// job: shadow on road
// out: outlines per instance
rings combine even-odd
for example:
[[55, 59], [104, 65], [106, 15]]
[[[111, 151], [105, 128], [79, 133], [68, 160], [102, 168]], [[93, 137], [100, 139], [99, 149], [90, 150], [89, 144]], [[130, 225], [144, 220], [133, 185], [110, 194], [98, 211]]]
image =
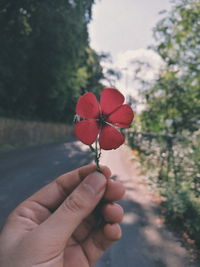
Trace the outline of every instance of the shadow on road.
[[87, 148], [87, 146], [82, 145], [77, 141], [72, 142], [60, 143], [18, 149], [7, 151], [0, 151], [0, 171], [1, 175], [0, 180], [0, 226], [2, 226], [4, 220], [10, 212], [12, 210], [22, 201], [31, 195], [40, 188], [62, 174], [66, 172], [92, 162], [92, 156], [90, 152]]

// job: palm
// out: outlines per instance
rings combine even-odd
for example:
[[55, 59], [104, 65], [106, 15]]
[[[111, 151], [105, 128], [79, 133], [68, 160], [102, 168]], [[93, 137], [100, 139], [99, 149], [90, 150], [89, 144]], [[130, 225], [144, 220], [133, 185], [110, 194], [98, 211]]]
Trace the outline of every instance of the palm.
[[[53, 240], [58, 246], [52, 246], [52, 242], [44, 245], [43, 240], [37, 237], [37, 232], [40, 231], [40, 226], [51, 214], [51, 212], [42, 206], [38, 206], [33, 210], [34, 202], [27, 201], [14, 212], [10, 217], [10, 223], [12, 224], [12, 228], [16, 229], [16, 233], [12, 240], [11, 246], [20, 253], [22, 247], [28, 250], [32, 247], [31, 253], [33, 257], [35, 251], [37, 254], [37, 260], [33, 262], [34, 266], [40, 266], [41, 263], [43, 267], [48, 266], [67, 267], [76, 266], [87, 267], [92, 266], [104, 251], [104, 245], [111, 242], [104, 243], [104, 234], [102, 229], [97, 227], [93, 213], [85, 219], [76, 229], [63, 248], [59, 246], [59, 240]], [[23, 257], [29, 254], [26, 251], [22, 256], [21, 262], [26, 261]], [[27, 213], [30, 213], [30, 210], [33, 211], [32, 216], [27, 216]], [[37, 215], [42, 212], [43, 216], [41, 217]], [[22, 209], [24, 205], [26, 205], [26, 209]], [[39, 222], [36, 225], [35, 220]], [[16, 244], [15, 240], [19, 240]], [[20, 226], [18, 223], [20, 219]], [[35, 221], [32, 221], [34, 217]], [[45, 218], [43, 217], [45, 213]]]

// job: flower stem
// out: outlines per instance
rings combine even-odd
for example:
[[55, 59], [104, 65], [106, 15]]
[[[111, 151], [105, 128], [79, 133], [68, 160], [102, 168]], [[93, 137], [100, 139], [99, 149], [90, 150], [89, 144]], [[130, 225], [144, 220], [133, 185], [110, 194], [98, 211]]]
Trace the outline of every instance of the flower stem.
[[[99, 228], [103, 227], [103, 226], [105, 222], [101, 214], [102, 207], [104, 206], [105, 202], [105, 200], [101, 200], [97, 206], [96, 207], [94, 211], [94, 216], [96, 220], [97, 226]], [[92, 145], [90, 145], [90, 149], [94, 155], [94, 159], [97, 167], [97, 171], [101, 173], [102, 173], [99, 162], [100, 161], [101, 153], [101, 149], [102, 148], [98, 147], [98, 138], [95, 142], [95, 147], [92, 147]]]
[[96, 138], [95, 145], [96, 155], [95, 156], [95, 160], [97, 167], [97, 171], [102, 172], [100, 168], [99, 161], [100, 161], [101, 151], [98, 147], [98, 142]]
[[98, 140], [96, 140], [95, 143], [95, 148], [90, 145], [90, 148], [92, 152], [94, 155], [94, 159], [97, 167], [97, 171], [101, 173], [102, 173], [99, 162], [100, 160], [101, 154], [101, 150], [98, 146]]

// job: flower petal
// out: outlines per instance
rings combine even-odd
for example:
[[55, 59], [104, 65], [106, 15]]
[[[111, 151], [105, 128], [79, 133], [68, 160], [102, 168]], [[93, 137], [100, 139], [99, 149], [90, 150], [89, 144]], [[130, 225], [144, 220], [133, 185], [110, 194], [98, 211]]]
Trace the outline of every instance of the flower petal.
[[100, 129], [95, 119], [90, 119], [92, 120], [83, 120], [75, 124], [74, 132], [77, 138], [78, 139], [82, 142], [87, 145], [91, 145], [96, 139], [98, 135]]
[[99, 115], [100, 111], [99, 103], [98, 102], [96, 97], [93, 93], [89, 92], [86, 93], [80, 97], [77, 103], [76, 108], [76, 114], [77, 114], [83, 118], [89, 119], [94, 118], [95, 118]]
[[105, 150], [109, 150], [118, 148], [118, 147], [124, 143], [125, 139], [125, 137], [117, 130], [113, 127], [109, 125], [107, 125], [103, 127], [100, 133], [99, 140], [100, 148], [104, 149]]
[[112, 124], [116, 126], [124, 128], [128, 128], [130, 125], [134, 117], [134, 114], [132, 109], [129, 105], [125, 104], [124, 104], [115, 111], [108, 117], [107, 121]]
[[124, 100], [124, 96], [116, 89], [112, 88], [105, 88], [102, 92], [101, 94], [100, 103], [103, 115], [104, 114], [109, 114], [119, 107], [119, 106], [123, 104]]

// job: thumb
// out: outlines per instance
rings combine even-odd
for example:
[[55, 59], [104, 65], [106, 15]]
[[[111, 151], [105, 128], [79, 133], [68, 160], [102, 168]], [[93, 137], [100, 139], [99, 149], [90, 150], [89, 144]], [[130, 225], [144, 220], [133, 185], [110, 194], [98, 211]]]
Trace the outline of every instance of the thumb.
[[48, 244], [49, 242], [57, 240], [59, 244], [66, 243], [73, 233], [77, 227], [92, 211], [98, 203], [102, 197], [105, 191], [106, 187], [106, 180], [104, 176], [100, 172], [96, 172], [87, 176], [79, 185], [65, 200], [57, 210], [43, 223], [39, 226], [40, 237], [44, 242]]

